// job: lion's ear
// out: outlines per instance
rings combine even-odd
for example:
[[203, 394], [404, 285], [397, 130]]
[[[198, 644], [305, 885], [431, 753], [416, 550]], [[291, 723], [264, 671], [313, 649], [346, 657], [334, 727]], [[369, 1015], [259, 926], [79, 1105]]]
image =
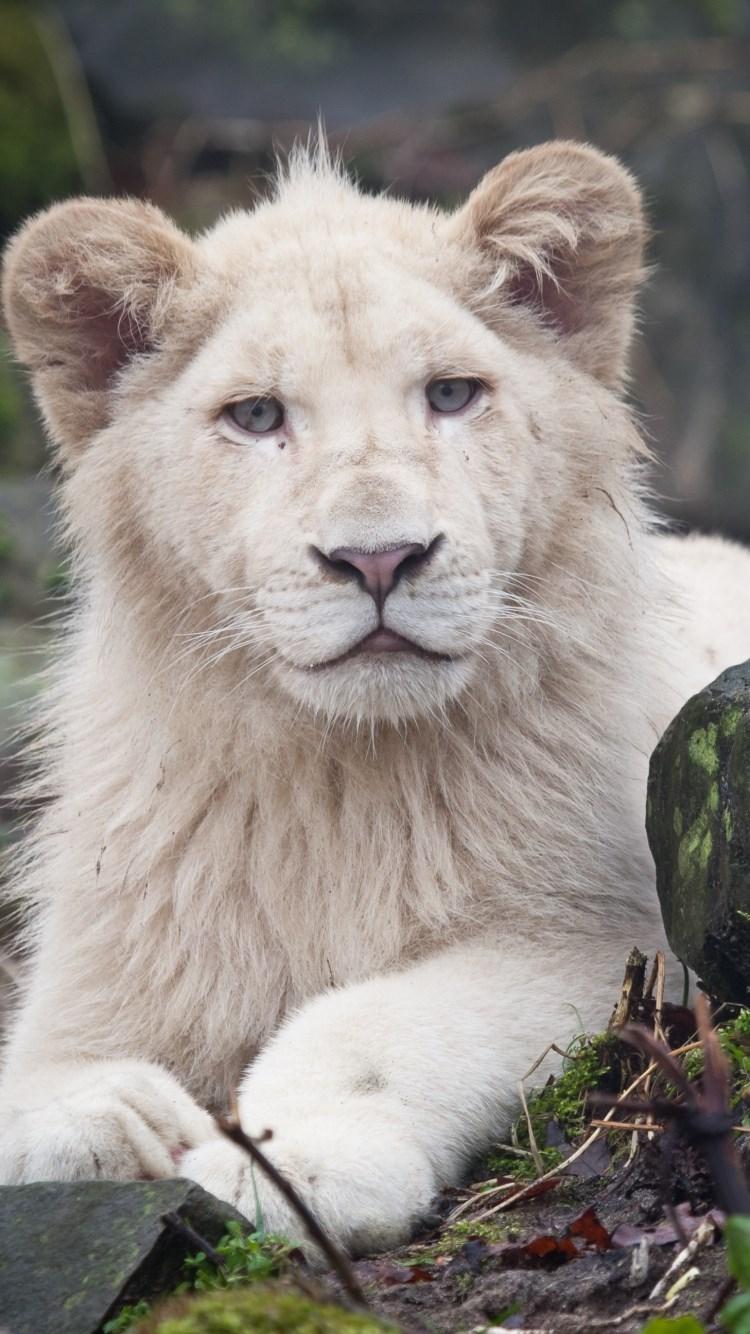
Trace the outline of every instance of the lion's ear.
[[4, 262], [3, 291], [5, 316], [19, 359], [31, 369], [36, 394], [53, 438], [67, 454], [76, 450], [109, 420], [113, 377], [134, 358], [156, 348], [177, 290], [193, 281], [195, 266], [193, 243], [157, 208], [139, 201], [82, 199], [56, 205], [28, 222], [9, 245]]
[[578, 365], [610, 386], [619, 386], [625, 374], [627, 353], [633, 325], [633, 298], [643, 272], [643, 252], [646, 230], [639, 191], [631, 176], [616, 160], [588, 146], [560, 141], [513, 153], [485, 176], [461, 210], [448, 223], [453, 238], [476, 248], [483, 256], [488, 288], [512, 304], [528, 306], [565, 341], [566, 351]]

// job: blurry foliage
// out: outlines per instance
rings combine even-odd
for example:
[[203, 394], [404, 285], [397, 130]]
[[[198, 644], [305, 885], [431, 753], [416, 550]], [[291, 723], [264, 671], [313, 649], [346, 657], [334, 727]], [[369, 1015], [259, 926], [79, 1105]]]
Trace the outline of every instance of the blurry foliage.
[[0, 236], [6, 235], [23, 216], [81, 187], [81, 179], [59, 93], [40, 38], [32, 6], [12, 3], [0, 3]]
[[0, 332], [0, 474], [23, 474], [37, 469], [43, 462], [45, 454], [44, 444], [24, 373], [13, 362], [8, 338]]
[[[340, 23], [331, 11], [337, 9], [322, 0], [212, 0], [211, 5], [202, 0], [159, 0], [158, 9], [148, 0], [110, 0], [110, 9], [119, 9], [122, 15], [121, 40], [125, 43], [141, 44], [145, 32], [154, 21], [162, 32], [168, 30], [172, 50], [199, 51], [207, 59], [245, 58], [254, 61], [271, 61], [302, 69], [314, 68], [329, 63], [340, 51], [344, 39]], [[95, 22], [101, 10], [101, 0], [61, 0], [60, 9], [78, 23]]]
[[[750, 537], [750, 378], [750, 91], [746, 40], [750, 27], [750, 0], [567, 0], [553, 6], [548, 0], [463, 0], [259, 0], [39, 0], [0, 0], [0, 239], [32, 211], [80, 189], [149, 195], [191, 228], [208, 224], [223, 208], [248, 202], [248, 181], [264, 179], [277, 144], [284, 145], [305, 126], [254, 119], [253, 78], [270, 70], [319, 83], [324, 111], [327, 88], [355, 55], [367, 55], [369, 71], [386, 70], [391, 50], [458, 49], [467, 34], [497, 55], [501, 76], [493, 100], [452, 106], [436, 81], [434, 115], [417, 118], [395, 105], [386, 118], [359, 121], [338, 137], [368, 190], [392, 184], [408, 195], [454, 204], [507, 151], [554, 136], [584, 137], [623, 157], [645, 186], [654, 228], [655, 275], [645, 292], [643, 334], [636, 349], [635, 399], [671, 471], [660, 488], [678, 499], [672, 510], [689, 521]], [[28, 388], [0, 335], [0, 475], [35, 472], [44, 460], [44, 445]], [[190, 80], [173, 80], [178, 65], [218, 88], [230, 67], [248, 87], [246, 119], [201, 117], [190, 104]], [[150, 101], [122, 103], [107, 79], [107, 61], [83, 72], [69, 33], [83, 50], [82, 34], [125, 68], [156, 70], [158, 89]], [[45, 585], [59, 582], [55, 562], [45, 552], [38, 562]]]

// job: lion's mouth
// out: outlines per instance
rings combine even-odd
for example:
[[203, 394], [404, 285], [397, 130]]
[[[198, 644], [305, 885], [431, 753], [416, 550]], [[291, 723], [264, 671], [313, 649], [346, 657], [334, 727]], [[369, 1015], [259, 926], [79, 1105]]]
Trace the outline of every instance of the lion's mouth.
[[358, 656], [374, 654], [407, 653], [427, 661], [449, 663], [455, 660], [449, 655], [429, 650], [401, 635], [393, 630], [381, 625], [341, 655], [310, 666], [307, 670], [318, 671], [342, 664]]

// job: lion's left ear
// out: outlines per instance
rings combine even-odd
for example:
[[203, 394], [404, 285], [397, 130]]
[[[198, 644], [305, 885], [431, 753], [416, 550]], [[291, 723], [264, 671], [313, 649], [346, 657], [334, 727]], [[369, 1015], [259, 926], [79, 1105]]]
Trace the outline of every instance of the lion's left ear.
[[19, 360], [32, 370], [34, 388], [53, 439], [66, 459], [72, 462], [90, 438], [109, 422], [117, 374], [136, 358], [154, 352], [169, 321], [174, 319], [175, 298], [195, 284], [197, 266], [194, 243], [157, 208], [139, 200], [81, 198], [54, 205], [28, 222], [9, 245], [4, 259], [2, 288], [6, 320]]
[[448, 224], [451, 239], [474, 246], [483, 257], [487, 288], [512, 304], [529, 306], [564, 342], [566, 352], [576, 364], [611, 387], [619, 386], [625, 376], [627, 354], [633, 326], [633, 299], [643, 272], [643, 252], [646, 230], [639, 191], [632, 177], [616, 160], [588, 146], [560, 140], [511, 154], [485, 177]]

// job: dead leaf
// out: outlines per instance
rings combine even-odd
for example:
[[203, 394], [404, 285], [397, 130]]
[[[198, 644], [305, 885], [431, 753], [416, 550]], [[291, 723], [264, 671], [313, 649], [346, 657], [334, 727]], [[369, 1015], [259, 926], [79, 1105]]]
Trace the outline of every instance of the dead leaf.
[[590, 1207], [568, 1226], [567, 1233], [569, 1237], [579, 1237], [588, 1245], [600, 1251], [612, 1249], [612, 1238], [597, 1216], [594, 1208]]
[[[620, 1224], [613, 1231], [611, 1240], [613, 1245], [620, 1248], [638, 1245], [645, 1236], [652, 1245], [660, 1246], [669, 1245], [683, 1239], [671, 1221], [665, 1220], [654, 1227], [640, 1227], [636, 1225]], [[675, 1207], [684, 1236], [689, 1239], [706, 1219], [711, 1221], [718, 1230], [723, 1229], [727, 1216], [719, 1209], [712, 1209], [703, 1214], [693, 1215], [688, 1202], [682, 1202]]]
[[590, 1208], [569, 1224], [561, 1235], [541, 1234], [523, 1243], [503, 1243], [488, 1245], [487, 1250], [488, 1254], [509, 1266], [525, 1267], [531, 1264], [558, 1265], [577, 1258], [592, 1248], [599, 1251], [611, 1249], [612, 1241], [609, 1233], [599, 1219], [594, 1209]]

